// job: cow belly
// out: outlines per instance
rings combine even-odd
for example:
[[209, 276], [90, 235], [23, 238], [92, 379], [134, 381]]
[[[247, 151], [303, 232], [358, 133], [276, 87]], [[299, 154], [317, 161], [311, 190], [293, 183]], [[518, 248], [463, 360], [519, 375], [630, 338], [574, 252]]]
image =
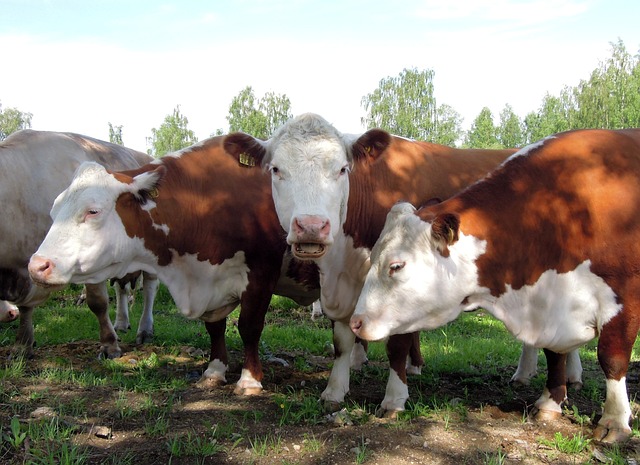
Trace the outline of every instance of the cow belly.
[[160, 280], [165, 282], [183, 316], [190, 319], [203, 319], [209, 322], [217, 321], [227, 316], [237, 305], [242, 294], [247, 289], [249, 268], [246, 264], [244, 252], [239, 251], [232, 258], [228, 259], [217, 265], [213, 265], [208, 261], [199, 261], [196, 255], [186, 254], [181, 256], [175, 255], [171, 265], [159, 268], [158, 273]]
[[559, 274], [554, 270], [549, 270], [542, 274], [539, 280], [533, 285], [514, 290], [509, 285], [507, 292], [497, 299], [495, 316], [502, 320], [510, 332], [523, 342], [541, 348], [547, 348], [556, 352], [565, 353], [577, 348], [597, 336], [604, 325], [621, 310], [621, 305], [616, 302], [615, 294], [603, 280], [589, 270], [590, 262], [586, 261], [570, 272]]

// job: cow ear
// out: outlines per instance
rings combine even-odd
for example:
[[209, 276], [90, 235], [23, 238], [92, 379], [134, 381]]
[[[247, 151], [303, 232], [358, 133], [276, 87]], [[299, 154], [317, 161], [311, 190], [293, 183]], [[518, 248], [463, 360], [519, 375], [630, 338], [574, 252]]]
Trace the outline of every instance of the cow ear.
[[144, 172], [134, 177], [131, 184], [131, 189], [133, 194], [138, 201], [143, 204], [148, 200], [156, 198], [159, 194], [159, 186], [162, 178], [166, 172], [166, 168], [162, 165], [158, 165], [154, 170]]
[[242, 132], [235, 132], [224, 137], [224, 150], [237, 160], [243, 166], [252, 167], [258, 165], [262, 165], [266, 154], [267, 143]]
[[351, 157], [354, 162], [372, 162], [378, 159], [383, 152], [387, 149], [391, 142], [391, 135], [386, 131], [379, 129], [371, 129], [360, 136], [352, 144], [350, 148]]
[[442, 214], [438, 214], [432, 222], [431, 235], [436, 244], [442, 256], [447, 257], [449, 256], [449, 252], [448, 247], [455, 243], [458, 239], [459, 235], [459, 229], [460, 221], [458, 215], [451, 213], [444, 213]]

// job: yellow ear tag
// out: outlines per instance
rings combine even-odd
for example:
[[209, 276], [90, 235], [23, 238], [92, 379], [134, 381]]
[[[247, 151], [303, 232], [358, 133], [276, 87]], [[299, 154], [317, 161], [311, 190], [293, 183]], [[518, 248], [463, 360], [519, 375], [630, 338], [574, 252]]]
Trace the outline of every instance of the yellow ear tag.
[[158, 197], [159, 193], [157, 188], [154, 187], [154, 188], [149, 191], [149, 197], [154, 199]]
[[452, 244], [454, 239], [455, 233], [453, 229], [451, 228], [449, 228], [448, 239], [448, 243], [451, 244]]
[[255, 158], [248, 154], [244, 152], [239, 155], [239, 163], [246, 166], [251, 167], [255, 166]]

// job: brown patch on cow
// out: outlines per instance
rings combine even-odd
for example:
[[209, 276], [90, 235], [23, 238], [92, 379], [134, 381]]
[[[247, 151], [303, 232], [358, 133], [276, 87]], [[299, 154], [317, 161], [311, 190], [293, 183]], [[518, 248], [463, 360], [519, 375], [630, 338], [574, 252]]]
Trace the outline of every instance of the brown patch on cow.
[[[130, 237], [144, 238], [146, 248], [156, 255], [160, 266], [168, 266], [174, 253], [180, 255], [193, 254], [201, 261], [209, 261], [213, 266], [233, 257], [239, 251], [245, 251], [248, 266], [252, 269], [252, 262], [273, 263], [278, 270], [286, 246], [271, 197], [270, 179], [260, 170], [244, 170], [225, 152], [223, 144], [225, 137], [218, 137], [193, 147], [178, 157], [164, 157], [161, 161], [161, 168], [167, 171], [162, 177], [161, 186], [155, 199], [156, 207], [146, 212], [134, 195], [125, 192], [117, 201], [116, 208]], [[159, 169], [157, 164], [150, 164], [140, 169], [120, 173], [125, 176], [135, 176], [143, 172]], [[169, 233], [153, 225], [168, 227]]]
[[563, 273], [573, 270], [587, 259], [592, 261], [591, 269], [616, 289], [622, 290], [629, 276], [637, 276], [639, 268], [634, 258], [640, 256], [640, 216], [636, 213], [640, 201], [640, 133], [631, 131], [576, 131], [562, 134], [533, 150], [527, 155], [512, 159], [484, 181], [450, 200], [418, 214], [422, 216], [447, 211], [461, 214], [461, 231], [488, 241], [486, 252], [476, 261], [480, 270], [480, 285], [488, 287], [495, 296], [505, 293], [505, 284], [510, 284], [515, 289], [534, 284], [546, 270], [554, 270]]
[[494, 150], [456, 149], [436, 144], [412, 141], [391, 135], [390, 142], [384, 151], [380, 154], [376, 163], [358, 161], [350, 177], [350, 188], [347, 220], [344, 226], [345, 233], [353, 238], [355, 247], [363, 247], [372, 248], [381, 233], [388, 211], [399, 200], [408, 201], [416, 207], [437, 199], [446, 199], [483, 177], [516, 151], [514, 150]]

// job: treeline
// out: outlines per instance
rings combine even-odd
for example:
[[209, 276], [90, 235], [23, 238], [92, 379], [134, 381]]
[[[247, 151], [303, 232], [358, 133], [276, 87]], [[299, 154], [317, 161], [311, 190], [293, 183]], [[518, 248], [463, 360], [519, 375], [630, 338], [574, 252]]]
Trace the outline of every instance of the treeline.
[[[575, 86], [566, 86], [556, 95], [546, 94], [538, 109], [520, 118], [507, 103], [496, 119], [488, 107], [483, 107], [467, 132], [462, 129], [462, 116], [448, 104], [436, 104], [433, 80], [435, 74], [433, 70], [404, 69], [398, 76], [383, 78], [374, 91], [362, 97], [361, 104], [365, 112], [362, 122], [367, 129], [378, 127], [400, 136], [452, 146], [487, 148], [521, 147], [550, 135], [571, 129], [590, 128], [616, 129], [640, 126], [640, 55], [630, 55], [622, 41], [611, 43], [611, 56], [600, 63], [587, 79], [582, 80]], [[279, 126], [292, 117], [290, 99], [284, 94], [268, 93], [257, 99], [251, 86], [246, 86], [232, 101], [226, 118], [229, 124], [228, 131], [241, 131], [266, 139]], [[148, 139], [149, 153], [158, 156], [177, 150], [197, 142], [195, 135], [188, 127], [188, 120], [177, 105], [158, 128], [152, 128]], [[32, 115], [13, 108], [3, 110], [0, 104], [0, 141], [16, 130], [31, 127]], [[110, 141], [123, 144], [123, 127], [109, 123]], [[226, 133], [221, 127], [211, 135]]]

